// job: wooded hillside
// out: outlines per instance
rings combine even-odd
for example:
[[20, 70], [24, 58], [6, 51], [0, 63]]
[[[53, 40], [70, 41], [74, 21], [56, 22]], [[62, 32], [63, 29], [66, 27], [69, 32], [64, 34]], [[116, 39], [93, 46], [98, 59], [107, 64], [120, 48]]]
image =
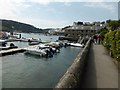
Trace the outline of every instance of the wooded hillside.
[[1, 27], [2, 31], [14, 32], [14, 31], [18, 32], [31, 33], [44, 33], [44, 30], [37, 28], [31, 25], [19, 22], [10, 20], [6, 20], [0, 19], [0, 22], [2, 22], [2, 26], [1, 24], [2, 28]]

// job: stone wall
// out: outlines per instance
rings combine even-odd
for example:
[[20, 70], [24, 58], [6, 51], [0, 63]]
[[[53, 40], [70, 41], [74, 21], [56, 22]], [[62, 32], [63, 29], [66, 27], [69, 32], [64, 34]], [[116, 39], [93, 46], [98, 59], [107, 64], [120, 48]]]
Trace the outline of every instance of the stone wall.
[[83, 70], [84, 70], [84, 66], [86, 61], [86, 57], [89, 51], [89, 49], [91, 44], [91, 40], [90, 38], [81, 52], [80, 52], [76, 58], [73, 63], [68, 69], [67, 71], [59, 81], [55, 87], [55, 89], [58, 88], [62, 89], [63, 88], [79, 88], [81, 82]]

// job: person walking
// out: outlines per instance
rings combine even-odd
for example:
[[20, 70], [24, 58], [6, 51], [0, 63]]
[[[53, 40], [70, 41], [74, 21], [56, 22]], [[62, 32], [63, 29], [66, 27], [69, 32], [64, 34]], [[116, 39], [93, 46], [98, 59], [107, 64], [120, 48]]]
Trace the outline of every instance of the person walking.
[[99, 33], [98, 38], [98, 44], [102, 43], [101, 42], [101, 35]]
[[93, 38], [95, 45], [97, 43], [97, 39], [98, 39], [97, 35], [94, 35]]

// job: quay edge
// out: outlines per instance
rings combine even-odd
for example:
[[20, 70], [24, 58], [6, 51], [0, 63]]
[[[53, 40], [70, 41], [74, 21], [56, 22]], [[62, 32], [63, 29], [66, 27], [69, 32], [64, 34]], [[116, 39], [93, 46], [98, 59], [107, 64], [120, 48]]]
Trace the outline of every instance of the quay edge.
[[59, 81], [55, 87], [55, 89], [60, 88], [60, 89], [65, 88], [79, 88], [81, 83], [83, 71], [84, 71], [84, 67], [86, 62], [86, 58], [89, 52], [90, 47], [91, 43], [91, 37], [87, 42], [85, 46], [81, 52], [80, 52], [76, 58], [73, 63], [68, 69], [61, 79]]

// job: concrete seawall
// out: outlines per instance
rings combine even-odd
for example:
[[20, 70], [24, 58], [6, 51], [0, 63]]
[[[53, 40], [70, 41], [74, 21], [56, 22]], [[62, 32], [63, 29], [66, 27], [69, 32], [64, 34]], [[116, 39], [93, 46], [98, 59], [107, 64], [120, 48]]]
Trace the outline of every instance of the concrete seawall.
[[90, 38], [81, 52], [80, 52], [76, 58], [73, 63], [68, 69], [67, 71], [59, 81], [55, 87], [55, 89], [58, 88], [62, 89], [63, 88], [79, 88], [81, 83], [82, 75], [84, 69], [85, 61], [86, 63], [86, 58], [88, 54], [90, 47], [91, 43], [91, 39]]

